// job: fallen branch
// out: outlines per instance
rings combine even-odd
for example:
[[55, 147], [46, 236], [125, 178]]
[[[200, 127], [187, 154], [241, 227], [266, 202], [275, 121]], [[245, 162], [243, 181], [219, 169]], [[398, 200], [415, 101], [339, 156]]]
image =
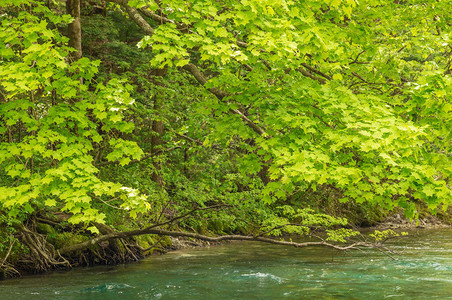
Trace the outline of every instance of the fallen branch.
[[100, 236], [79, 244], [59, 249], [59, 253], [65, 254], [80, 250], [107, 240], [113, 239], [124, 238], [147, 234], [151, 234], [176, 237], [188, 237], [210, 242], [233, 241], [247, 241], [262, 242], [266, 243], [300, 248], [316, 246], [321, 246], [338, 250], [346, 250], [364, 248], [374, 248], [383, 251], [381, 245], [362, 242], [358, 242], [343, 246], [330, 243], [325, 241], [313, 242], [297, 242], [280, 240], [258, 236], [232, 235], [228, 235], [213, 237], [196, 233], [166, 230], [149, 227], [144, 229], [112, 233]]
[[[117, 239], [122, 239], [141, 235], [152, 234], [161, 236], [184, 237], [197, 239], [210, 242], [233, 241], [254, 241], [299, 248], [317, 246], [321, 246], [339, 250], [345, 250], [365, 248], [374, 248], [382, 252], [392, 252], [384, 247], [381, 242], [377, 243], [369, 243], [364, 241], [356, 242], [346, 245], [339, 245], [330, 243], [323, 239], [318, 237], [321, 241], [311, 242], [296, 242], [277, 239], [263, 236], [276, 229], [291, 225], [298, 226], [303, 226], [296, 223], [285, 224], [274, 228], [266, 232], [254, 235], [226, 235], [214, 237], [196, 233], [190, 232], [166, 230], [158, 227], [172, 224], [176, 221], [180, 220], [199, 211], [224, 207], [230, 205], [218, 204], [206, 207], [199, 207], [180, 215], [174, 217], [166, 221], [157, 223], [142, 229], [118, 232], [102, 231], [103, 235], [95, 237], [87, 241], [74, 245], [58, 249], [57, 253], [62, 254], [68, 254], [75, 251], [82, 250], [105, 241]], [[311, 228], [313, 226], [306, 226]]]

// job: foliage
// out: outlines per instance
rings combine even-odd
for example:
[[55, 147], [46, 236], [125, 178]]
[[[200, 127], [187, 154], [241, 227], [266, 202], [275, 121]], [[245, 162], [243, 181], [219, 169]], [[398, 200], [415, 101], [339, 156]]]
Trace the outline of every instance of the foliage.
[[133, 131], [133, 124], [124, 120], [123, 113], [133, 102], [129, 93], [131, 87], [120, 80], [111, 80], [106, 84], [96, 84], [93, 80], [100, 62], [84, 58], [68, 63], [67, 56], [71, 50], [66, 45], [67, 39], [54, 29], [49, 29], [49, 23], [70, 22], [69, 16], [56, 16], [45, 6], [29, 3], [33, 14], [20, 10], [16, 16], [5, 13], [2, 18], [1, 47], [4, 51], [0, 71], [3, 100], [1, 107], [1, 127], [0, 162], [4, 180], [0, 189], [0, 202], [10, 218], [26, 218], [22, 214], [29, 214], [38, 209], [54, 207], [72, 214], [69, 222], [76, 223], [94, 221], [102, 223], [106, 215], [93, 207], [94, 198], [110, 197], [116, 195], [122, 199], [125, 207], [129, 208], [132, 216], [148, 210], [147, 200], [117, 183], [100, 180], [96, 174], [100, 171], [95, 165], [102, 150], [106, 160], [127, 164], [132, 159], [139, 159], [143, 152], [135, 143], [121, 138], [121, 134]]
[[390, 229], [382, 231], [376, 230], [371, 234], [369, 235], [377, 241], [377, 242], [381, 242], [390, 238], [394, 237], [405, 236], [409, 234], [406, 232], [401, 232], [400, 234], [395, 232], [391, 229]]
[[[401, 206], [409, 218], [417, 217], [416, 202], [426, 203], [432, 212], [441, 207], [446, 210], [451, 201], [451, 123], [452, 51], [450, 31], [451, 18], [447, 1], [412, 0], [400, 1], [366, 0], [301, 0], [256, 1], [110, 0], [102, 16], [85, 6], [82, 10], [83, 58], [74, 61], [62, 29], [73, 20], [56, 5], [50, 8], [38, 0], [8, 0], [1, 3], [0, 55], [0, 211], [12, 227], [43, 211], [68, 213], [72, 224], [82, 224], [97, 233], [96, 223], [106, 223], [117, 228], [143, 227], [163, 222], [188, 211], [219, 205], [222, 209], [200, 210], [178, 221], [178, 225], [189, 230], [222, 233], [250, 233], [257, 235], [310, 234], [313, 228], [328, 228], [328, 240], [342, 242], [356, 233], [339, 227], [348, 226], [345, 218], [324, 214], [317, 195], [332, 197], [331, 201], [354, 201], [365, 212], [378, 206], [389, 210]], [[393, 233], [374, 233], [378, 241]]]
[[327, 230], [327, 232], [328, 236], [326, 240], [331, 241], [340, 242], [344, 243], [347, 242], [347, 238], [355, 236], [359, 234], [359, 233], [360, 232], [349, 229], [341, 228], [342, 229], [332, 230]]

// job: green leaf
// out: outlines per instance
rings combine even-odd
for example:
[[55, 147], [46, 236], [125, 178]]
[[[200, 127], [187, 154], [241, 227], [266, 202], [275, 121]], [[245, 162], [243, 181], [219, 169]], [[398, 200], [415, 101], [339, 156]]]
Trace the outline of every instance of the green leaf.
[[53, 199], [46, 199], [48, 200], [44, 200], [46, 201], [44, 202], [46, 206], [51, 206], [49, 207], [56, 206], [57, 202]]
[[87, 230], [94, 234], [98, 234], [100, 233], [98, 229], [96, 228], [98, 227], [92, 226], [91, 226], [87, 228]]

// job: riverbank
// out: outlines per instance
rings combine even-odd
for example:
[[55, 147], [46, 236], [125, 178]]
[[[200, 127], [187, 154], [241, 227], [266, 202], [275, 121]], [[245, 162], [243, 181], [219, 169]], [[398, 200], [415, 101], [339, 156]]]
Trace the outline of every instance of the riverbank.
[[[425, 214], [417, 220], [411, 220], [405, 217], [402, 210], [396, 213], [391, 214], [386, 217], [380, 222], [373, 226], [368, 226], [353, 228], [359, 231], [395, 229], [400, 230], [427, 229], [425, 230], [438, 229], [445, 229], [452, 228], [451, 218], [452, 216], [452, 209], [447, 209], [449, 210], [439, 216], [435, 216], [430, 214]], [[210, 242], [206, 241], [189, 239], [180, 237], [176, 238], [170, 237], [171, 243], [163, 252], [168, 252], [178, 250], [198, 248], [213, 246], [217, 246], [222, 244], [225, 242]]]
[[450, 238], [452, 230], [448, 229], [418, 230], [413, 234], [398, 240], [391, 240], [394, 250], [400, 253], [395, 261], [376, 250], [338, 252], [334, 250], [313, 248], [303, 249], [288, 247], [282, 248], [272, 244], [238, 242], [225, 244], [209, 248], [201, 247], [172, 252], [165, 255], [149, 257], [139, 262], [114, 266], [98, 266], [91, 268], [77, 268], [69, 272], [53, 272], [43, 275], [24, 277], [20, 279], [0, 282], [0, 293], [2, 299], [26, 300], [31, 299], [138, 299], [221, 299], [303, 299], [307, 298], [330, 299], [381, 299], [388, 298], [409, 299], [449, 299], [452, 285], [450, 278], [452, 267], [452, 247]]
[[[200, 240], [195, 238], [147, 235], [135, 236], [137, 237], [115, 240], [106, 240], [96, 246], [94, 245], [65, 257], [55, 255], [51, 257], [53, 265], [46, 269], [37, 269], [32, 261], [24, 261], [22, 256], [27, 255], [27, 248], [17, 244], [11, 244], [6, 257], [1, 263], [3, 270], [11, 271], [10, 273], [4, 271], [1, 277], [5, 279], [24, 275], [44, 273], [53, 270], [100, 265], [112, 265], [136, 261], [151, 255], [162, 254], [176, 250], [207, 247], [219, 245], [225, 243]], [[452, 209], [436, 216], [425, 213], [419, 216], [418, 220], [410, 220], [406, 218], [401, 210], [386, 216], [379, 222], [372, 226], [363, 226], [349, 225], [356, 230], [379, 230], [392, 229], [399, 230], [422, 229], [433, 229], [452, 228], [451, 223]], [[41, 218], [35, 224], [33, 232], [28, 232], [29, 237], [51, 249], [61, 249], [61, 245], [89, 239], [87, 234], [71, 232], [57, 232], [55, 227], [43, 223]], [[103, 228], [105, 235], [113, 229]]]
[[440, 218], [436, 216], [430, 215], [423, 217], [419, 218], [419, 220], [410, 220], [404, 217], [402, 213], [397, 213], [387, 217], [380, 223], [373, 227], [380, 229], [412, 229], [416, 228], [423, 229], [431, 229], [452, 228], [451, 224], [446, 222]]
[[[428, 230], [431, 229], [445, 229], [452, 228], [452, 223], [446, 223], [444, 219], [431, 215], [419, 218], [419, 220], [410, 220], [403, 215], [403, 211], [398, 213], [391, 214], [382, 221], [374, 226], [366, 227], [362, 227], [354, 228], [359, 231], [362, 230], [368, 231], [369, 230], [377, 230], [396, 229], [401, 230], [424, 229]], [[180, 238], [171, 238], [171, 245], [165, 248], [165, 252], [171, 252], [169, 251], [206, 247], [223, 244], [223, 242], [212, 243], [212, 242], [183, 238], [178, 237]]]

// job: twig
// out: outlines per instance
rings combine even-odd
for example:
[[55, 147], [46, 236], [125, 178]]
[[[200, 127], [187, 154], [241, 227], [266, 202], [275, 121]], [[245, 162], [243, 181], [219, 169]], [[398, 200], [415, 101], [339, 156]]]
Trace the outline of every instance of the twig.
[[397, 260], [397, 258], [396, 258], [390, 254], [388, 253], [391, 252], [390, 250], [385, 247], [384, 248], [385, 251], [378, 246], [375, 246], [377, 247], [373, 247], [376, 249], [387, 256], [394, 260]]
[[198, 145], [202, 145], [204, 143], [199, 140], [196, 140], [186, 135], [178, 133], [175, 130], [174, 133], [178, 136], [187, 140], [193, 143]]
[[353, 61], [349, 63], [349, 65], [357, 63], [355, 64], [358, 64], [361, 62], [358, 62], [359, 57], [364, 53], [365, 53], [366, 50], [362, 50], [356, 57]]
[[[94, 197], [99, 200], [106, 205], [112, 208], [119, 210], [125, 210], [124, 208], [118, 207], [115, 206], [110, 204], [99, 197]], [[114, 200], [113, 198], [112, 200]]]
[[352, 72], [350, 73], [364, 82], [367, 83], [369, 82], [366, 80], [361, 76], [355, 72]]
[[14, 239], [10, 244], [9, 248], [4, 258], [3, 259], [1, 265], [0, 263], [0, 268], [4, 266], [7, 259], [11, 252], [12, 248], [16, 241], [16, 239]]
[[167, 221], [153, 225], [149, 227], [146, 228], [149, 229], [150, 229], [158, 227], [172, 223], [177, 220], [187, 217], [187, 216], [192, 214], [197, 211], [199, 211], [217, 208], [220, 207], [225, 207], [230, 205], [221, 204], [217, 204], [219, 205], [214, 205], [206, 207], [197, 208], [190, 211], [186, 213], [175, 217]]

